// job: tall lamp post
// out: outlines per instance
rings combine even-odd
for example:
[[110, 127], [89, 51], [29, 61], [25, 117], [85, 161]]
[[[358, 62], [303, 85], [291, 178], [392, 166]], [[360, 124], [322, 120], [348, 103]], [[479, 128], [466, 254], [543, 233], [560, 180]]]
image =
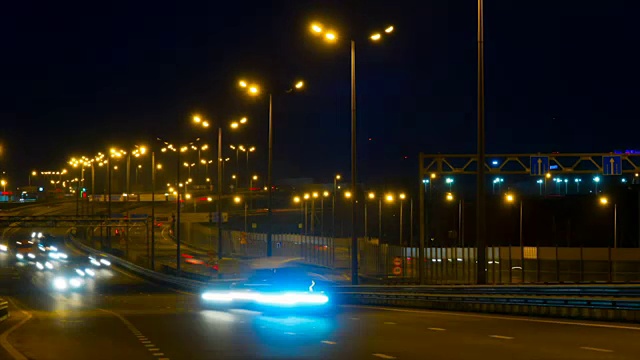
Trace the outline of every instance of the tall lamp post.
[[477, 0], [477, 68], [478, 74], [477, 85], [478, 89], [477, 96], [477, 174], [476, 205], [476, 239], [477, 254], [476, 283], [480, 285], [486, 284], [487, 280], [486, 267], [486, 208], [485, 204], [486, 200], [485, 187], [485, 140], [484, 77], [484, 29], [483, 0]]
[[336, 210], [336, 200], [338, 184], [338, 181], [341, 180], [341, 176], [342, 175], [338, 174], [334, 176], [333, 183], [332, 205], [332, 237], [335, 238], [336, 236], [336, 230], [335, 232], [336, 226], [335, 222]]
[[[267, 223], [268, 221], [267, 232], [267, 255], [268, 257], [272, 256], [272, 231], [273, 225], [272, 212], [272, 194], [273, 190], [272, 175], [273, 151], [273, 97], [271, 91], [269, 94], [268, 123], [268, 167], [267, 178], [268, 204]], [[241, 80], [237, 83], [242, 89], [246, 89], [249, 96], [258, 96], [260, 93], [260, 88], [258, 85], [249, 83], [245, 80]], [[303, 81], [297, 81], [290, 89], [285, 92], [290, 93], [296, 90], [301, 90], [304, 86]]]
[[[218, 235], [218, 259], [222, 259], [222, 222], [223, 222], [221, 209], [222, 193], [222, 167], [223, 163], [222, 154], [222, 127], [218, 127], [218, 131], [217, 144], [218, 152], [217, 156], [218, 160], [218, 177], [217, 202], [216, 206]], [[200, 116], [196, 115], [192, 119], [195, 124], [204, 128], [209, 128], [210, 125], [208, 121], [202, 119]], [[234, 130], [247, 123], [247, 117], [243, 117], [237, 121], [233, 121], [229, 124], [230, 128]]]
[[[613, 247], [615, 250], [618, 246], [617, 229], [617, 203], [614, 203], [613, 218]], [[600, 197], [599, 201], [602, 206], [607, 206], [609, 203], [608, 197], [603, 196], [601, 197]]]
[[[352, 271], [352, 284], [358, 285], [358, 257], [357, 228], [356, 224], [357, 210], [356, 206], [357, 200], [357, 154], [356, 107], [355, 54], [355, 40], [350, 40], [351, 69], [351, 189], [354, 193], [351, 199], [352, 207], [351, 211], [352, 253], [351, 265]], [[333, 30], [326, 30], [320, 23], [312, 23], [310, 29], [314, 35], [322, 36], [327, 42], [336, 43], [338, 39], [338, 35]], [[382, 37], [382, 33], [374, 33], [368, 38], [375, 42], [379, 41]], [[394, 26], [389, 26], [383, 31], [386, 35], [390, 34], [394, 31]]]

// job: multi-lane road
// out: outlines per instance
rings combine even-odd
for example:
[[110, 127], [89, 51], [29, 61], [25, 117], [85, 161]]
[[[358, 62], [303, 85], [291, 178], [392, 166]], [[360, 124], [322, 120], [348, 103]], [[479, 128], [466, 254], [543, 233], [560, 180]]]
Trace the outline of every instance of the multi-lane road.
[[[178, 292], [160, 287], [117, 269], [101, 271], [87, 291], [73, 295], [56, 293], [40, 282], [37, 273], [14, 267], [12, 259], [4, 255], [0, 260], [0, 296], [10, 300], [11, 317], [0, 325], [0, 359], [252, 359], [510, 359], [637, 359], [640, 352], [640, 326], [631, 324], [616, 324], [417, 310], [338, 306], [335, 311], [319, 316], [265, 314], [239, 310], [221, 311], [207, 310], [200, 307], [198, 294]], [[31, 230], [23, 229], [11, 232], [13, 238], [24, 236]]]

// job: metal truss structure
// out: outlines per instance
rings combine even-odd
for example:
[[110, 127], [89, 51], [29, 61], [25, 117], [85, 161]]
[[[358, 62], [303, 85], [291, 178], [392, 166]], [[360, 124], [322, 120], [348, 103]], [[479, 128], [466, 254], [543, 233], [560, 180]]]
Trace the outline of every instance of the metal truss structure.
[[87, 226], [96, 226], [100, 225], [107, 226], [122, 224], [132, 226], [137, 226], [141, 224], [146, 224], [148, 220], [146, 217], [140, 218], [131, 218], [127, 219], [120, 217], [112, 217], [88, 215], [85, 216], [81, 215], [77, 216], [69, 215], [54, 215], [52, 216], [0, 216], [0, 228], [9, 227], [67, 227], [80, 225]]
[[[485, 165], [487, 175], [498, 174], [520, 174], [536, 176], [543, 176], [548, 173], [555, 174], [589, 174], [600, 173], [604, 175], [621, 175], [625, 173], [640, 174], [640, 154], [634, 153], [559, 153], [543, 154], [487, 154]], [[420, 153], [419, 162], [421, 180], [432, 174], [477, 174], [477, 154], [426, 154]]]

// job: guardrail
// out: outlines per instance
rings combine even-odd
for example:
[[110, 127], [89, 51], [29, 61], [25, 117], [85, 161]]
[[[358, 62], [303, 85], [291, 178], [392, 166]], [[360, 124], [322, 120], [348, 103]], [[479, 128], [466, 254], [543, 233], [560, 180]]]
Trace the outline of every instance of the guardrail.
[[421, 308], [454, 311], [510, 314], [515, 315], [561, 317], [579, 319], [632, 322], [640, 322], [640, 301], [636, 299], [630, 300], [603, 298], [577, 298], [517, 296], [475, 295], [457, 295], [374, 292], [337, 292], [338, 301], [348, 304], [401, 307]]
[[629, 286], [631, 285], [617, 286], [563, 285], [564, 286], [552, 285], [522, 286], [504, 285], [506, 286], [476, 286], [409, 286], [395, 285], [391, 286], [367, 285], [351, 286], [346, 285], [335, 287], [342, 292], [369, 292], [386, 293], [443, 294], [466, 295], [480, 294], [485, 295], [539, 296], [562, 296], [607, 297], [640, 297], [640, 286]]
[[[361, 286], [334, 286], [331, 291], [335, 295], [336, 303], [349, 304], [421, 308], [460, 311], [574, 318], [596, 320], [640, 322], [640, 286], [588, 286], [582, 285], [566, 286], [375, 286], [359, 285]], [[144, 268], [112, 255], [100, 252], [81, 243], [69, 236], [69, 240], [79, 249], [88, 253], [106, 257], [114, 264], [148, 280], [171, 287], [199, 293], [203, 287], [227, 284], [230, 280], [206, 282], [160, 273]]]
[[83, 244], [75, 239], [71, 235], [67, 238], [75, 247], [87, 253], [107, 258], [111, 263], [131, 272], [134, 274], [156, 283], [171, 287], [189, 291], [194, 291], [199, 292], [207, 283], [201, 281], [193, 280], [171, 275], [159, 273], [134, 264], [130, 262], [113, 255], [96, 250]]
[[1, 322], [7, 319], [9, 316], [8, 302], [3, 299], [0, 299], [0, 322]]

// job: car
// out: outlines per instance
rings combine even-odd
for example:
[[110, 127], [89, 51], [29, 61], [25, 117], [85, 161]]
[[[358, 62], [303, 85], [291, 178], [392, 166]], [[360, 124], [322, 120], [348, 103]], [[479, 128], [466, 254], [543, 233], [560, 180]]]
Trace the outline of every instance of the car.
[[106, 257], [99, 255], [89, 255], [88, 258], [89, 263], [94, 267], [109, 267], [111, 266], [111, 262]]
[[31, 261], [35, 259], [38, 252], [37, 246], [33, 240], [24, 239], [16, 241], [15, 246], [16, 259], [19, 261]]
[[54, 270], [54, 262], [52, 261], [47, 257], [41, 254], [38, 254], [34, 260], [34, 264], [37, 270], [44, 271], [49, 271]]
[[83, 270], [73, 266], [62, 266], [57, 269], [56, 270], [54, 275], [51, 279], [51, 286], [54, 290], [59, 292], [76, 291], [82, 290], [85, 286], [86, 282], [85, 278], [86, 274]]
[[81, 270], [78, 274], [79, 275], [85, 277], [96, 277], [96, 272], [89, 260], [86, 256], [82, 255], [78, 255], [76, 256], [70, 256], [64, 260], [65, 266], [70, 267]]
[[324, 311], [331, 306], [329, 293], [327, 289], [330, 282], [321, 276], [309, 272], [302, 266], [298, 265], [298, 257], [293, 260], [280, 260], [271, 258], [258, 266], [254, 265], [250, 276], [244, 281], [231, 284], [228, 289], [211, 288], [204, 291], [201, 296], [201, 301], [205, 307], [223, 308], [235, 307], [256, 309], [266, 311], [280, 310], [291, 311]]

